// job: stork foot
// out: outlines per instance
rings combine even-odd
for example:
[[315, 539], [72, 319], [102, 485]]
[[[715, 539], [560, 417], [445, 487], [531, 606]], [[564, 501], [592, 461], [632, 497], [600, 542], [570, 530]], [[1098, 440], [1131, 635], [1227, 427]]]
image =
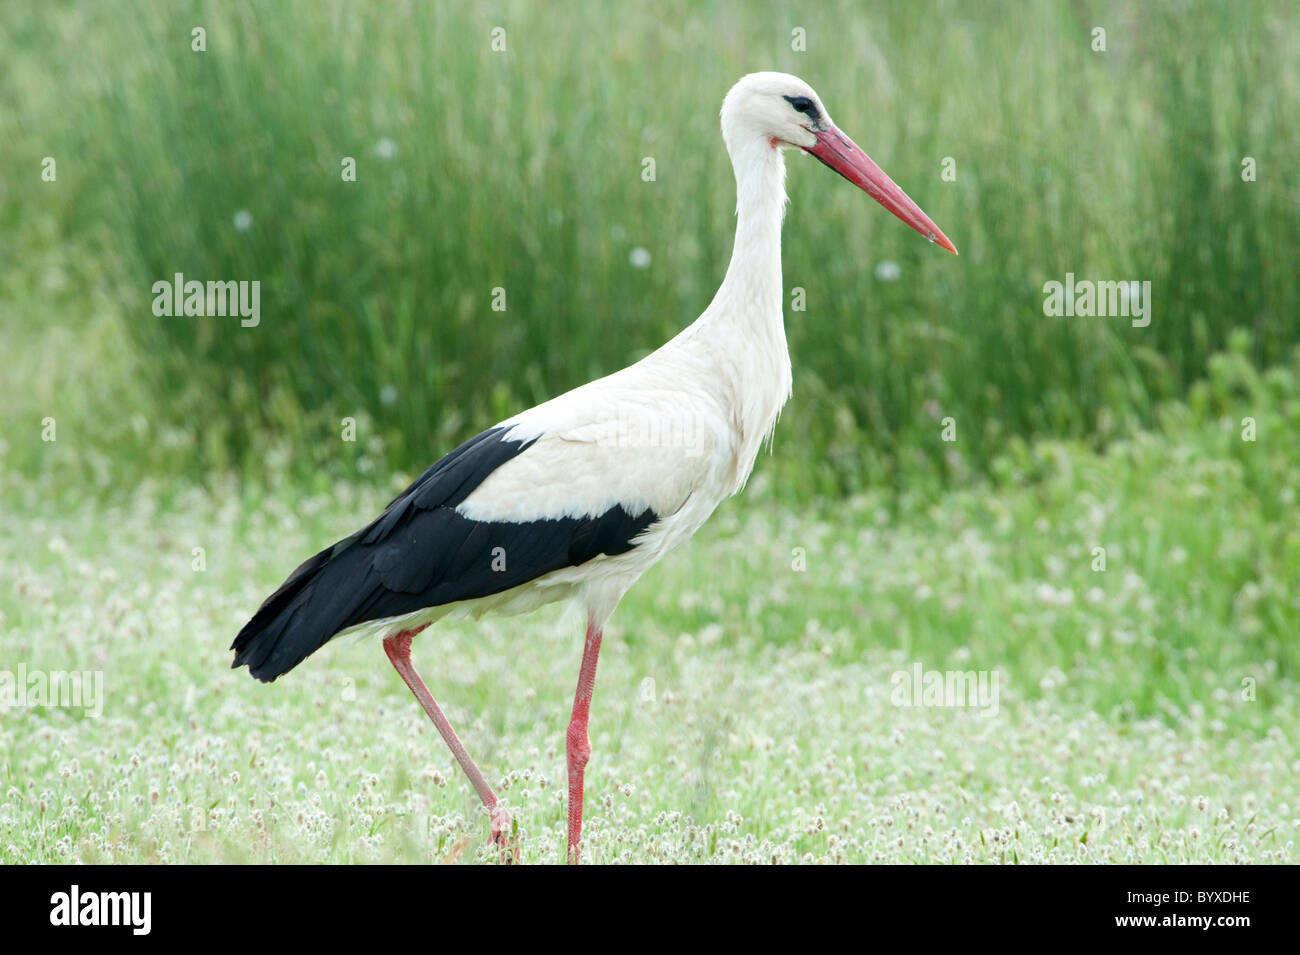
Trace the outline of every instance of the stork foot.
[[500, 849], [500, 862], [505, 865], [520, 864], [521, 860], [518, 844], [515, 840], [515, 836], [511, 814], [505, 807], [498, 804], [491, 812], [491, 832], [490, 841]]

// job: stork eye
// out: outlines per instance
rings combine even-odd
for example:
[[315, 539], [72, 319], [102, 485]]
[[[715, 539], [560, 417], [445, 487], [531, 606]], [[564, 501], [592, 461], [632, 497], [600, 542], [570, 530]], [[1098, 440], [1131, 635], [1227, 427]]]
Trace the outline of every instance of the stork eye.
[[815, 120], [819, 118], [819, 113], [813, 102], [810, 98], [802, 96], [785, 96], [785, 98], [796, 111], [804, 114]]

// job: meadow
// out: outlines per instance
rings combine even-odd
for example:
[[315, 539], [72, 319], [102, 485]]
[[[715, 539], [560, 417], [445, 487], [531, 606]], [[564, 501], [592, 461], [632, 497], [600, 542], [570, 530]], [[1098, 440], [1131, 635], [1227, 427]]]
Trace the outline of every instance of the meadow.
[[[0, 862], [488, 862], [486, 818], [450, 756], [375, 644], [338, 640], [270, 687], [228, 669], [230, 641], [255, 607], [303, 557], [357, 528], [428, 464], [484, 425], [643, 356], [694, 318], [711, 297], [729, 258], [735, 190], [716, 124], [721, 95], [745, 71], [797, 72], [817, 88], [837, 120], [954, 240], [962, 256], [945, 256], [811, 160], [791, 158], [783, 278], [807, 309], [786, 308], [796, 390], [746, 491], [628, 594], [608, 630], [592, 715], [584, 858], [594, 862], [1295, 862], [1300, 822], [1300, 524], [1296, 504], [1300, 425], [1300, 188], [1287, 163], [1300, 152], [1300, 13], [1287, 3], [1018, 3], [573, 3], [564, 17], [537, 3], [59, 2], [0, 11], [0, 452]], [[554, 607], [529, 617], [436, 625], [415, 641], [414, 661], [517, 821], [525, 862], [564, 861], [564, 733], [581, 651], [581, 619]], [[261, 319], [155, 317], [151, 286], [175, 275], [262, 282]], [[1044, 315], [1044, 282], [1079, 278], [1151, 281], [1152, 323]], [[102, 711], [5, 699], [5, 674], [97, 673]], [[917, 669], [996, 680], [989, 705], [913, 705], [901, 689]]]
[[[606, 638], [592, 716], [585, 859], [592, 862], [1295, 862], [1300, 823], [1297, 687], [1300, 540], [1293, 451], [1280, 438], [1300, 422], [1300, 363], [1259, 376], [1241, 354], [1224, 356], [1192, 405], [1170, 407], [1161, 428], [1098, 454], [1077, 444], [1039, 443], [988, 487], [901, 506], [881, 491], [840, 500], [833, 515], [789, 508], [760, 476], [747, 496], [730, 502], [686, 549], [649, 573], [626, 597]], [[0, 862], [487, 862], [486, 822], [471, 788], [375, 643], [336, 640], [278, 683], [264, 686], [229, 668], [228, 643], [251, 609], [296, 561], [382, 506], [387, 488], [341, 483], [315, 494], [257, 491], [235, 480], [176, 493], [146, 483], [110, 507], [88, 499], [51, 511], [42, 483], [7, 473], [5, 503], [14, 532], [0, 539], [0, 621], [6, 658], [46, 673], [75, 666], [103, 673], [103, 715], [39, 705], [9, 709], [0, 729]], [[525, 862], [564, 860], [564, 730], [583, 641], [577, 614], [554, 608], [529, 617], [439, 624], [417, 639], [413, 656], [468, 747], [515, 815]], [[949, 707], [899, 692], [915, 670], [983, 673], [997, 683], [989, 704]], [[1243, 443], [1236, 417], [1246, 405], [1269, 437]]]

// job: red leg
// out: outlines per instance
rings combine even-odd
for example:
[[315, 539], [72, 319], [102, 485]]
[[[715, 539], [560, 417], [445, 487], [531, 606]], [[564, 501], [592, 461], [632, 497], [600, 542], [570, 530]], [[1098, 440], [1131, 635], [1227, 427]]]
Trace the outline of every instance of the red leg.
[[501, 847], [503, 863], [519, 862], [518, 846], [508, 846], [511, 827], [511, 818], [508, 810], [498, 804], [498, 800], [482, 773], [470, 757], [450, 724], [411, 663], [410, 648], [413, 637], [429, 625], [425, 624], [415, 629], [401, 631], [384, 639], [384, 649], [392, 664], [423, 707], [491, 814], [491, 841]]
[[590, 705], [594, 689], [597, 662], [602, 636], [601, 630], [595, 628], [594, 621], [589, 617], [583, 656], [571, 719], [566, 736], [566, 752], [569, 783], [568, 822], [568, 862], [576, 865], [580, 860], [584, 772], [591, 750], [587, 729]]

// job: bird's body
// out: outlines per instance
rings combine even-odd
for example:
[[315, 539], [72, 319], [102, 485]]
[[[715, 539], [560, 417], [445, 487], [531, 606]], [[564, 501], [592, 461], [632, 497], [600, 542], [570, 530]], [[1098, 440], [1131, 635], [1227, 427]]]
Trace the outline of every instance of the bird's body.
[[504, 812], [409, 663], [409, 641], [420, 629], [449, 614], [518, 613], [555, 600], [575, 598], [588, 612], [587, 641], [566, 751], [570, 766], [570, 858], [577, 859], [587, 714], [602, 629], [625, 593], [644, 572], [693, 535], [724, 499], [743, 488], [791, 390], [792, 375], [783, 322], [780, 234], [786, 200], [783, 146], [803, 147], [865, 189], [911, 225], [952, 249], [940, 231], [826, 119], [814, 92], [794, 76], [766, 72], [741, 79], [723, 104], [723, 132], [736, 174], [738, 222], [733, 257], [715, 299], [695, 322], [642, 361], [518, 414], [470, 440], [433, 465], [366, 528], [308, 560], [271, 596], [235, 640], [235, 666], [246, 664], [257, 679], [274, 680], [339, 633], [370, 633], [383, 638], [391, 660], [425, 707], [494, 815], [493, 836], [505, 846]]

